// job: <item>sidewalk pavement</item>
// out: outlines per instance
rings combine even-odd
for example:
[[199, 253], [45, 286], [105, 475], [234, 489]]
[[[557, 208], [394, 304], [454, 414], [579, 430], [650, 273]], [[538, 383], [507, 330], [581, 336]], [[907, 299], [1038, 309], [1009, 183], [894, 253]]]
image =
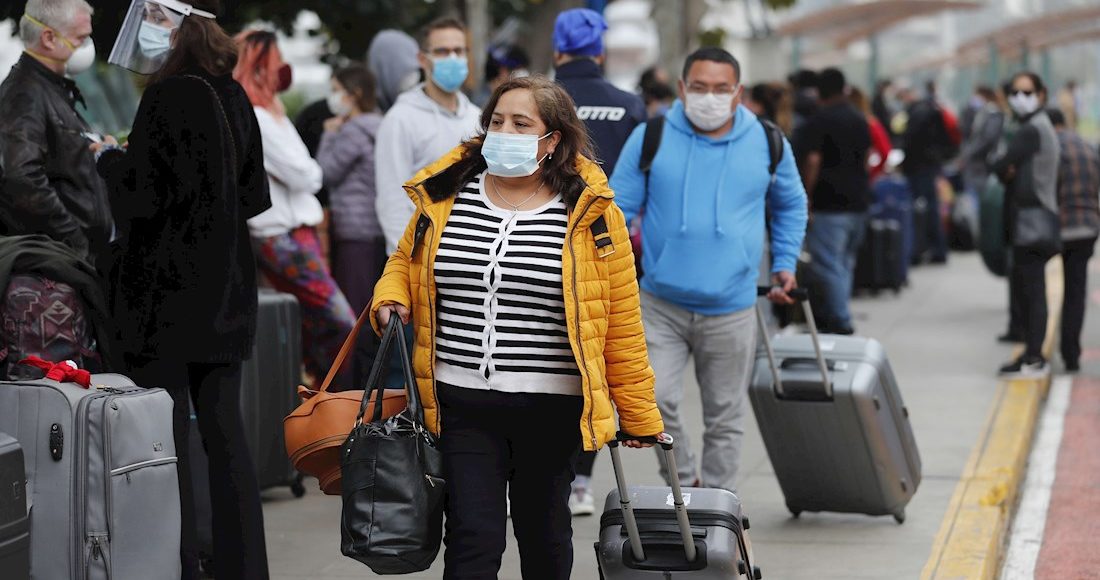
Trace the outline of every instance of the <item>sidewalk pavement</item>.
[[[748, 420], [739, 489], [752, 524], [751, 534], [755, 554], [765, 578], [790, 580], [839, 578], [852, 579], [919, 578], [950, 499], [985, 420], [998, 385], [995, 369], [1010, 356], [1010, 348], [993, 340], [1006, 327], [1006, 287], [1004, 281], [988, 274], [975, 254], [954, 255], [949, 265], [918, 268], [911, 273], [911, 286], [897, 297], [889, 293], [853, 302], [857, 331], [883, 341], [910, 413], [923, 462], [923, 483], [909, 507], [906, 524], [898, 526], [891, 517], [805, 513], [797, 520], [788, 513], [751, 413]], [[334, 579], [371, 577], [370, 569], [339, 554], [339, 498], [322, 496], [312, 481], [305, 498], [293, 499], [288, 490], [265, 491], [265, 517], [272, 576], [276, 580]], [[575, 549], [574, 579], [597, 578], [593, 545], [598, 535], [599, 516], [574, 519]], [[623, 455], [629, 482], [636, 484], [660, 484], [652, 451], [629, 451]], [[683, 407], [695, 446], [701, 441], [701, 406], [690, 368]], [[614, 486], [608, 457], [604, 451], [597, 462], [593, 483], [598, 500]], [[520, 579], [518, 553], [511, 535], [499, 578], [507, 580]], [[404, 577], [418, 580], [442, 577], [442, 554], [430, 571]]]
[[[1087, 314], [1082, 340], [1081, 372], [1075, 376], [1056, 376], [1037, 433], [1025, 484], [1007, 550], [1005, 566], [1000, 578], [1007, 580], [1100, 578], [1100, 551], [1095, 550], [1096, 536], [1100, 529], [1096, 516], [1100, 511], [1100, 485], [1096, 482], [1100, 469], [1100, 454], [1096, 450], [1096, 443], [1100, 438], [1100, 327], [1093, 312], [1091, 320]], [[1100, 262], [1094, 262], [1090, 270], [1090, 290], [1088, 305], [1094, 309], [1100, 304]]]

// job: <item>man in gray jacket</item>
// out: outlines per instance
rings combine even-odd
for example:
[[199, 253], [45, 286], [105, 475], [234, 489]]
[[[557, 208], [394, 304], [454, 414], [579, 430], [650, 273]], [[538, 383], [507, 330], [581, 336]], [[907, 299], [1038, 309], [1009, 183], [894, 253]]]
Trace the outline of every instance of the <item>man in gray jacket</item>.
[[393, 253], [416, 209], [401, 186], [418, 171], [476, 133], [481, 112], [460, 90], [468, 75], [466, 29], [457, 19], [445, 18], [430, 23], [421, 34], [419, 61], [427, 81], [402, 94], [388, 111], [379, 129], [376, 142], [376, 210], [386, 241], [387, 253]]

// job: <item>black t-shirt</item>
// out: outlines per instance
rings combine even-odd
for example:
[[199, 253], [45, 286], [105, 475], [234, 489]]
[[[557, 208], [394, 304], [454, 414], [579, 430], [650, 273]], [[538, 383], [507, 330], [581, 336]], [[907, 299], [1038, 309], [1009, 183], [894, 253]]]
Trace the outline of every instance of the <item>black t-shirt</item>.
[[811, 198], [814, 211], [837, 211], [860, 212], [867, 210], [870, 200], [869, 176], [866, 164], [867, 154], [871, 145], [869, 125], [863, 115], [846, 102], [823, 107], [809, 119], [803, 129], [804, 144], [806, 153], [817, 152], [821, 154], [821, 167], [817, 182]]

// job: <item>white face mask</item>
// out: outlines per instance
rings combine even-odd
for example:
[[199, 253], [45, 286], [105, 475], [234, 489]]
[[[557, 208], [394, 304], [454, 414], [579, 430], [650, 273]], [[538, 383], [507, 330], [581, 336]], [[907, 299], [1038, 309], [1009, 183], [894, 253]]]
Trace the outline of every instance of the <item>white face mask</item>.
[[79, 74], [91, 68], [94, 63], [96, 55], [95, 46], [91, 38], [87, 38], [82, 45], [75, 49], [72, 55], [66, 63], [66, 72], [72, 75]]
[[713, 131], [723, 126], [733, 116], [732, 105], [735, 93], [727, 95], [719, 95], [712, 93], [701, 94], [688, 92], [685, 97], [685, 114], [694, 126], [703, 131]]
[[537, 158], [539, 141], [550, 135], [551, 133], [539, 137], [535, 135], [497, 132], [487, 132], [482, 147], [481, 152], [487, 164], [487, 172], [491, 175], [502, 177], [524, 177], [532, 175], [538, 168], [543, 160]]
[[346, 94], [344, 91], [335, 91], [337, 92], [330, 93], [327, 98], [327, 104], [330, 110], [335, 116], [342, 117], [349, 115], [352, 111], [352, 107], [345, 98]]
[[1020, 117], [1025, 117], [1034, 113], [1039, 109], [1040, 105], [1039, 97], [1037, 93], [1033, 93], [1029, 95], [1021, 93], [1016, 93], [1011, 95], [1008, 99], [1009, 104], [1015, 113]]

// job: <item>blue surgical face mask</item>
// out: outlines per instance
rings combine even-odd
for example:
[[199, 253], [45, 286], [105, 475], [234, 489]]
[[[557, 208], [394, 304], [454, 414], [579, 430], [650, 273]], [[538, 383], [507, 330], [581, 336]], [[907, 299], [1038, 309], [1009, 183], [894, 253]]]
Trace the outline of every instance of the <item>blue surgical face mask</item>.
[[172, 29], [167, 28], [143, 21], [140, 26], [138, 41], [139, 46], [143, 55], [150, 59], [156, 59], [162, 56], [170, 50], [171, 46], [171, 37]]
[[468, 63], [465, 58], [453, 56], [437, 58], [432, 59], [433, 65], [431, 78], [435, 85], [445, 92], [450, 93], [456, 92], [466, 80], [468, 75]]
[[540, 137], [533, 135], [496, 132], [487, 132], [482, 147], [481, 152], [487, 164], [487, 170], [490, 175], [501, 177], [524, 177], [532, 175], [538, 168], [543, 159], [537, 159], [538, 149], [538, 142], [550, 135], [550, 132]]

